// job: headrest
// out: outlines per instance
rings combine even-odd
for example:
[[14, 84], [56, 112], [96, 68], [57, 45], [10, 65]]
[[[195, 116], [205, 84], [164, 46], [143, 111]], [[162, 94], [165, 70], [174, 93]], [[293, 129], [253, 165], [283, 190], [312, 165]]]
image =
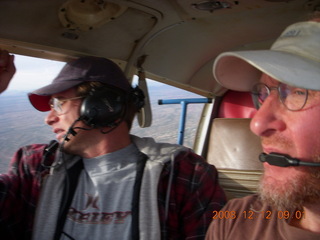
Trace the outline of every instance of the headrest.
[[219, 109], [218, 117], [223, 118], [252, 118], [256, 111], [257, 111], [254, 107], [251, 95], [249, 92], [239, 92], [230, 90], [228, 91], [227, 91], [222, 100]]
[[207, 158], [208, 162], [214, 165], [218, 168], [246, 170], [262, 170], [263, 168], [262, 163], [258, 160], [259, 155], [262, 151], [262, 149], [259, 137], [253, 134], [250, 130], [250, 119], [238, 119], [216, 118], [213, 122], [210, 135]]

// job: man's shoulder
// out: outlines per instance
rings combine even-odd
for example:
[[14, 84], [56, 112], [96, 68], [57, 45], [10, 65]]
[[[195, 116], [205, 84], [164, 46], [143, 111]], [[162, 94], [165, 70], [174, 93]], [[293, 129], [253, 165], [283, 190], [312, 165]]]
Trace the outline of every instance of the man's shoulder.
[[183, 146], [176, 144], [167, 143], [163, 142], [156, 142], [153, 138], [145, 137], [141, 138], [133, 135], [131, 135], [131, 139], [138, 149], [140, 151], [145, 154], [149, 157], [149, 160], [154, 161], [154, 160], [159, 161], [167, 162], [172, 156], [176, 156], [182, 151], [186, 151], [187, 148]]
[[222, 211], [227, 212], [233, 213], [237, 216], [235, 220], [254, 220], [256, 223], [258, 219], [262, 219], [270, 221], [271, 220], [271, 216], [274, 217], [275, 213], [274, 209], [269, 205], [261, 201], [259, 194], [253, 194], [240, 198], [236, 198], [229, 200], [222, 210]]
[[215, 169], [214, 165], [210, 164], [201, 156], [195, 153], [192, 149], [186, 148], [185, 148], [178, 153], [175, 158], [175, 165], [177, 165], [181, 167], [195, 168], [196, 171], [208, 171], [208, 169], [211, 170], [216, 171], [216, 167]]
[[260, 209], [265, 206], [263, 206], [262, 202], [261, 202], [258, 194], [253, 194], [240, 198], [236, 198], [229, 200], [225, 207], [223, 208], [230, 210], [237, 210], [239, 211], [249, 209]]
[[165, 164], [164, 173], [170, 173], [172, 166], [176, 177], [182, 180], [191, 182], [195, 185], [200, 184], [206, 185], [210, 184], [214, 187], [217, 183], [218, 173], [216, 168], [212, 165], [207, 163], [205, 159], [195, 153], [190, 149], [186, 148], [178, 153], [175, 157], [174, 161], [170, 161]]
[[203, 172], [209, 171], [216, 172], [216, 170], [214, 166], [206, 162], [204, 158], [197, 154], [191, 149], [187, 147], [177, 144], [156, 142], [153, 138], [145, 138], [147, 137], [142, 138], [132, 135], [131, 137], [134, 143], [138, 148], [142, 152], [148, 156], [150, 161], [162, 159], [166, 159], [166, 161], [162, 161], [166, 164], [164, 165], [170, 166], [173, 162], [169, 160], [173, 160], [175, 169], [181, 169], [186, 170], [188, 169], [192, 171]]

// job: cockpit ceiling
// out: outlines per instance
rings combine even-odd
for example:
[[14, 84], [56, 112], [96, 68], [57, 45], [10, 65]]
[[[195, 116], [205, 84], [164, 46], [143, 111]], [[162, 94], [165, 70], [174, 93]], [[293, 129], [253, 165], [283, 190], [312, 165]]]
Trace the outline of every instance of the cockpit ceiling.
[[128, 76], [132, 74], [140, 57], [146, 55], [145, 61], [142, 66], [148, 77], [163, 82], [209, 97], [222, 94], [223, 90], [214, 80], [212, 74], [212, 64], [216, 56], [226, 50], [268, 48], [272, 42], [283, 30], [286, 26], [294, 22], [307, 20], [310, 13], [320, 8], [320, 0], [241, 0], [237, 1], [187, 0], [118, 0], [114, 1], [96, 0], [2, 0], [0, 11], [0, 46], [5, 47], [16, 53], [62, 60], [66, 60], [64, 56], [94, 55], [109, 58], [121, 63]]

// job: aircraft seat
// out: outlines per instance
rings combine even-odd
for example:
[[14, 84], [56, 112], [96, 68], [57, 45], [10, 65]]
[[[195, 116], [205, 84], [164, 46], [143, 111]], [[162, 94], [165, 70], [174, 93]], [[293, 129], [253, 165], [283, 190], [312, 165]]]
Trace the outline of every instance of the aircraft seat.
[[262, 150], [259, 137], [253, 134], [250, 129], [250, 121], [256, 111], [253, 105], [250, 93], [244, 92], [238, 92], [229, 90], [225, 95], [222, 100], [219, 108], [218, 117], [213, 119], [209, 139], [207, 157], [207, 161], [211, 164], [215, 165], [219, 173], [219, 180], [227, 195], [228, 199], [245, 196], [256, 192], [263, 169], [262, 163], [257, 159]]
[[219, 178], [220, 184], [225, 191], [228, 199], [245, 196], [256, 192], [263, 168], [262, 163], [257, 159], [262, 150], [259, 137], [253, 134], [250, 130], [250, 119], [246, 118], [215, 118], [213, 122], [210, 135], [207, 157], [207, 161], [211, 164], [215, 165], [219, 173]]

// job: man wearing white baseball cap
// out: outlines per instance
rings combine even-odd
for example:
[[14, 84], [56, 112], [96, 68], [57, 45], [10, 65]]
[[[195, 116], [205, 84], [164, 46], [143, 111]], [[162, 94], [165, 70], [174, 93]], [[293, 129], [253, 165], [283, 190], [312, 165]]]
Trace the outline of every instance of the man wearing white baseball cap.
[[260, 137], [264, 153], [259, 156], [264, 165], [264, 173], [261, 180], [258, 194], [232, 200], [221, 210], [221, 216], [228, 216], [228, 219], [220, 218], [214, 219], [207, 233], [206, 239], [260, 239], [320, 239], [320, 95], [320, 18], [305, 22], [300, 22], [287, 27], [269, 50], [230, 52], [219, 55], [214, 63], [213, 72], [217, 81], [226, 88], [238, 91], [250, 91], [255, 105], [258, 110], [251, 122], [251, 130]]

